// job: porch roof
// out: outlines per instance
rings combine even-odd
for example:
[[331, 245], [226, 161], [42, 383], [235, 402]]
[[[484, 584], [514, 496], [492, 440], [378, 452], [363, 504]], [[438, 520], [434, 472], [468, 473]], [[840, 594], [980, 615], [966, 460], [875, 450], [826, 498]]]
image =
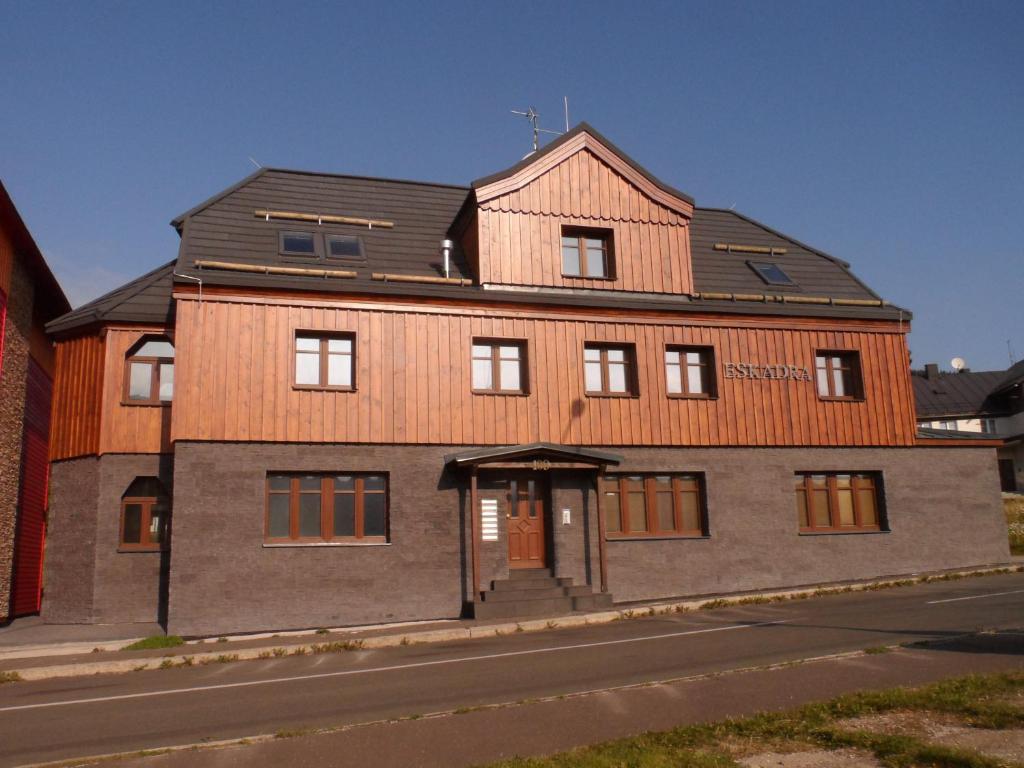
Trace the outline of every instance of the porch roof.
[[445, 464], [453, 466], [469, 466], [504, 461], [524, 461], [534, 459], [541, 459], [589, 464], [596, 466], [603, 465], [618, 465], [622, 460], [622, 456], [589, 448], [540, 442], [525, 444], [475, 449], [445, 456]]

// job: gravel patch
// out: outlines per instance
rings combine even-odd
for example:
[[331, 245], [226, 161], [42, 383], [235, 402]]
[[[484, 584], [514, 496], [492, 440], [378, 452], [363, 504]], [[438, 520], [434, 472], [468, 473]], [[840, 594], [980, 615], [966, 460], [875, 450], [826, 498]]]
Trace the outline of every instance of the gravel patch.
[[746, 768], [883, 768], [883, 764], [879, 762], [872, 755], [854, 750], [845, 749], [833, 751], [817, 750], [784, 754], [780, 753], [763, 753], [744, 758], [737, 761]]

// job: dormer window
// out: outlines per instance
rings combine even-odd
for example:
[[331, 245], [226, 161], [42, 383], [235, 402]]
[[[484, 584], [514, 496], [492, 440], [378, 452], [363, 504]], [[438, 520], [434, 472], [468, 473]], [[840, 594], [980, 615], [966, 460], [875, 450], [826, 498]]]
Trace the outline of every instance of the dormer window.
[[568, 277], [578, 277], [592, 279], [612, 279], [613, 273], [612, 235], [611, 230], [599, 230], [564, 227], [562, 231], [562, 275]]
[[293, 232], [280, 232], [280, 250], [281, 255], [316, 257], [315, 239], [313, 233]]
[[747, 261], [748, 266], [757, 273], [760, 278], [768, 285], [785, 286], [795, 286], [796, 284], [788, 274], [776, 263]]
[[172, 343], [167, 337], [146, 336], [131, 349], [126, 359], [126, 363], [123, 400], [127, 405], [169, 405], [173, 397], [174, 381], [174, 359], [175, 351]]

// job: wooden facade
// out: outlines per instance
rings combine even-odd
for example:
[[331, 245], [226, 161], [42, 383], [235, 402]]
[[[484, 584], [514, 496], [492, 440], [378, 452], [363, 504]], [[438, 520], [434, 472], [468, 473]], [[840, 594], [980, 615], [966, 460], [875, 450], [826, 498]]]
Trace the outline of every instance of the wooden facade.
[[170, 431], [171, 405], [145, 405], [125, 404], [123, 397], [125, 362], [129, 349], [145, 335], [165, 335], [168, 329], [142, 325], [130, 327], [111, 327], [101, 333], [58, 341], [56, 346], [58, 375], [55, 383], [56, 403], [52, 421], [51, 460], [55, 461], [85, 455], [112, 453], [157, 454], [171, 452]]
[[[914, 423], [905, 338], [897, 324], [775, 318], [678, 317], [627, 315], [478, 310], [423, 306], [255, 297], [199, 301], [182, 293], [178, 300], [176, 392], [172, 433], [174, 440], [260, 441], [502, 445], [540, 441], [579, 445], [834, 446], [894, 446], [914, 444]], [[813, 381], [726, 378], [726, 363], [799, 366], [813, 373], [816, 349], [846, 349], [859, 351], [865, 391], [863, 400], [833, 403], [819, 398]], [[301, 330], [355, 333], [355, 392], [297, 390], [293, 384], [294, 335]], [[528, 346], [529, 382], [528, 395], [489, 395], [472, 393], [469, 364], [473, 337], [524, 339]], [[631, 398], [586, 396], [583, 389], [582, 348], [586, 341], [635, 343], [640, 395]], [[668, 398], [664, 370], [665, 344], [705, 345], [715, 349], [717, 399]]]
[[107, 372], [105, 368], [105, 346], [103, 338], [97, 333], [59, 341], [56, 346], [56, 377], [54, 383], [54, 405], [51, 419], [50, 456], [51, 461], [98, 454], [99, 447], [103, 384]]
[[[688, 227], [691, 209], [684, 201], [672, 201], [673, 207], [653, 198], [651, 185], [624, 176], [624, 172], [586, 146], [567, 147], [556, 156], [557, 162], [544, 165], [542, 173], [522, 178], [520, 188], [496, 183], [494, 193], [487, 186], [479, 190], [476, 218], [467, 229], [474, 234], [463, 238], [463, 247], [478, 270], [480, 283], [613, 290], [653, 293], [691, 293], [693, 288]], [[613, 279], [587, 279], [562, 275], [561, 236], [563, 227], [593, 227], [611, 232], [614, 254]]]

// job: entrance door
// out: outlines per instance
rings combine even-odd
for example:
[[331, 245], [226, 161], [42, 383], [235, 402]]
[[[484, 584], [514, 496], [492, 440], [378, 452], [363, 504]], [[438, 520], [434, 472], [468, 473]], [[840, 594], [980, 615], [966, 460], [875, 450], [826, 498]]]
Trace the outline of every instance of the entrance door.
[[542, 474], [524, 474], [510, 477], [509, 490], [509, 505], [507, 515], [507, 522], [509, 557], [509, 567], [513, 569], [540, 568], [546, 567], [546, 552], [544, 530], [544, 524], [548, 495], [547, 482]]

